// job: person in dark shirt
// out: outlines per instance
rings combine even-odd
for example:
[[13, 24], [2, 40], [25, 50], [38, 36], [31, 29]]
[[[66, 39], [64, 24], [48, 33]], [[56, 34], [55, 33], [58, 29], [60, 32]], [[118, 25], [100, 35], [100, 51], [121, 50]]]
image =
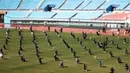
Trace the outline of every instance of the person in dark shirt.
[[1, 58], [4, 59], [4, 54], [3, 49], [0, 49]]
[[61, 60], [59, 65], [60, 67], [58, 68], [64, 68], [64, 64], [62, 60]]
[[125, 52], [125, 54], [128, 55], [128, 51], [126, 47]]
[[19, 50], [23, 51], [23, 50], [22, 46], [19, 46]]
[[18, 56], [21, 57], [21, 50], [18, 50]]
[[57, 55], [58, 55], [58, 52], [55, 48], [54, 54]]
[[72, 52], [73, 54], [74, 50], [71, 46], [70, 51], [71, 52]]
[[82, 45], [83, 47], [83, 45], [82, 41], [79, 41], [81, 47]]
[[120, 65], [122, 62], [122, 61], [120, 57], [117, 57], [117, 61]]
[[56, 32], [56, 34], [60, 34], [59, 33], [55, 28], [54, 32]]
[[83, 64], [83, 70], [86, 71], [87, 71], [87, 67], [86, 64]]
[[39, 48], [35, 48], [36, 53], [40, 53]]
[[69, 49], [70, 49], [70, 47], [66, 42], [65, 46]]
[[97, 30], [96, 34], [99, 36], [100, 36], [100, 34]]
[[121, 49], [117, 43], [116, 45], [116, 49], [120, 50]]
[[79, 38], [77, 36], [76, 41], [80, 42], [79, 41]]
[[115, 71], [113, 67], [110, 69], [110, 73], [114, 73]]
[[59, 61], [59, 57], [58, 59], [57, 55], [54, 55], [54, 59], [55, 61]]
[[76, 57], [76, 52], [74, 50], [73, 55], [73, 57], [76, 58], [77, 56]]
[[4, 54], [3, 49], [0, 49], [0, 52], [3, 56]]
[[46, 32], [47, 31], [43, 31], [44, 35], [47, 36], [48, 36]]
[[84, 48], [82, 49], [87, 50], [87, 47], [85, 46], [82, 47]]
[[115, 45], [114, 44], [114, 40], [111, 40], [111, 44]]
[[52, 44], [50, 40], [48, 40], [49, 45], [52, 47]]
[[6, 45], [4, 43], [3, 48], [5, 50], [7, 50]]
[[126, 62], [125, 67], [126, 71], [129, 72], [129, 67], [127, 63]]
[[33, 40], [36, 40], [36, 37], [34, 33], [33, 38]]
[[36, 52], [37, 59], [38, 58], [40, 58], [39, 52]]
[[43, 58], [38, 58], [40, 64], [43, 64], [42, 59]]
[[106, 37], [106, 41], [109, 41], [108, 37]]
[[80, 59], [78, 58], [76, 58], [76, 63], [79, 64], [80, 64]]
[[92, 53], [91, 49], [88, 49], [88, 54], [91, 55], [92, 55]]
[[5, 41], [6, 46], [7, 45], [8, 45], [9, 40], [7, 38]]
[[21, 58], [22, 63], [23, 62], [27, 62], [25, 58], [23, 57], [25, 56], [20, 56]]
[[127, 41], [125, 37], [123, 40], [123, 43], [127, 43]]
[[115, 36], [114, 32], [112, 32], [112, 36]]
[[97, 44], [98, 48], [102, 48], [102, 46], [100, 42], [97, 42]]
[[82, 31], [82, 36], [85, 41], [87, 37], [87, 34], [83, 32]]
[[93, 41], [96, 45], [97, 43], [97, 42], [94, 37]]
[[60, 33], [62, 33], [63, 32], [63, 28], [60, 28]]
[[114, 57], [112, 52], [110, 51], [109, 50], [110, 57]]
[[30, 31], [34, 31], [32, 29], [32, 25], [30, 25]]

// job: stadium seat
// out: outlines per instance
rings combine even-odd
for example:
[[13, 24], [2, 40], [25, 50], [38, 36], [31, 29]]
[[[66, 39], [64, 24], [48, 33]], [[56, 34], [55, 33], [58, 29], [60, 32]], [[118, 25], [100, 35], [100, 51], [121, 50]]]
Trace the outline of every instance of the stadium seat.
[[119, 7], [115, 9], [122, 9], [129, 3], [120, 3]]
[[110, 13], [106, 15], [104, 15], [98, 19], [102, 20], [126, 20], [127, 18], [130, 13], [127, 13], [123, 12], [121, 13]]
[[52, 4], [56, 5], [55, 8], [57, 8], [66, 0], [57, 0], [59, 1], [55, 0], [44, 0], [46, 1], [42, 4], [41, 9], [44, 9], [48, 4]]
[[15, 17], [13, 18], [18, 17], [25, 17], [25, 16], [27, 12], [22, 12], [16, 11], [14, 12], [7, 12], [6, 16], [11, 17]]
[[67, 0], [67, 2], [59, 9], [74, 9], [82, 2], [84, 1], [82, 0]]
[[79, 7], [76, 9], [82, 9], [86, 8], [87, 5], [91, 4], [92, 0], [85, 0], [83, 4]]
[[0, 9], [16, 9], [20, 2], [20, 0], [1, 0], [0, 3]]
[[127, 1], [121, 0], [108, 0], [105, 4], [100, 7], [100, 9], [105, 9], [112, 4], [118, 4], [120, 6], [116, 9], [123, 9], [130, 1], [126, 0]]
[[54, 17], [52, 18], [69, 18], [77, 12], [58, 12], [60, 13], [56, 13], [58, 14]]
[[22, 5], [21, 3], [20, 9], [36, 9], [40, 1], [41, 0], [23, 0]]
[[95, 9], [101, 5], [105, 0], [101, 0], [95, 1], [97, 0], [92, 0], [92, 2], [84, 9]]
[[124, 9], [126, 10], [130, 10], [130, 5], [126, 8]]
[[95, 19], [99, 17], [99, 16], [103, 14], [103, 12], [80, 12], [72, 19]]
[[54, 12], [32, 12], [29, 17], [30, 18], [50, 18], [56, 13]]

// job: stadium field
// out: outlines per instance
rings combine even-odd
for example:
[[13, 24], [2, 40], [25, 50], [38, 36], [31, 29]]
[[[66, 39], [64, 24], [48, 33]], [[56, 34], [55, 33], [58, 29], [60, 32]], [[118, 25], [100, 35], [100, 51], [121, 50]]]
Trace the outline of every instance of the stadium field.
[[[51, 32], [47, 31], [47, 33], [53, 46], [55, 46], [57, 49], [59, 54], [58, 57], [61, 60], [63, 60], [65, 67], [63, 68], [59, 68], [59, 65], [60, 61], [55, 61], [53, 57], [54, 55], [54, 49], [49, 45], [43, 32], [39, 31], [34, 31], [34, 32], [36, 36], [36, 40], [40, 51], [40, 55], [43, 59], [42, 60], [43, 64], [39, 64], [38, 58], [36, 57], [35, 50], [32, 40], [33, 39], [30, 31], [28, 30], [22, 30], [23, 42], [22, 46], [24, 51], [23, 50], [22, 54], [27, 61], [28, 62], [23, 62], [21, 61], [19, 55], [18, 57], [19, 42], [20, 38], [18, 34], [18, 30], [16, 29], [11, 29], [9, 38], [10, 37], [7, 47], [6, 45], [7, 50], [4, 50], [4, 54], [5, 59], [1, 59], [0, 57], [0, 73], [108, 73], [110, 72], [110, 68], [114, 67], [115, 71], [115, 73], [126, 73], [125, 69], [125, 65], [127, 62], [129, 66], [130, 64], [130, 54], [126, 55], [125, 54], [125, 49], [127, 48], [129, 53], [130, 49], [129, 44], [130, 38], [128, 37], [121, 36], [120, 35], [119, 40], [116, 36], [106, 35], [97, 36], [96, 34], [88, 34], [87, 40], [83, 40], [82, 35], [81, 33], [74, 33], [76, 37], [80, 37], [78, 38], [83, 41], [83, 44], [90, 48], [93, 54], [94, 55], [89, 55], [87, 50], [86, 50], [81, 46], [80, 46], [79, 42], [74, 39], [70, 34], [71, 33], [60, 33], [61, 35], [67, 42], [76, 52], [80, 59], [81, 63], [81, 64], [76, 64], [76, 61], [71, 52], [66, 47], [62, 41], [55, 32]], [[97, 47], [97, 45], [93, 43], [93, 38], [94, 38], [99, 42], [105, 41], [107, 36], [108, 38], [108, 46], [106, 50], [108, 50], [106, 52], [102, 49]], [[0, 47], [1, 49], [4, 43], [5, 43], [6, 29], [0, 29]], [[99, 67], [98, 65], [98, 61], [97, 59], [99, 59], [103, 62], [103, 67]], [[83, 65], [82, 63], [85, 63], [87, 66], [88, 71], [87, 72], [83, 70]], [[119, 64], [117, 61], [117, 57], [121, 57], [123, 63]], [[112, 52], [115, 57], [111, 58], [109, 54], [109, 51], [113, 51]], [[116, 44], [119, 44], [121, 50], [116, 49]], [[127, 39], [127, 43], [123, 43], [123, 39], [125, 38]], [[112, 44], [111, 45], [111, 40], [114, 40], [115, 42], [115, 44]], [[94, 58], [95, 56], [98, 58], [96, 59]]]

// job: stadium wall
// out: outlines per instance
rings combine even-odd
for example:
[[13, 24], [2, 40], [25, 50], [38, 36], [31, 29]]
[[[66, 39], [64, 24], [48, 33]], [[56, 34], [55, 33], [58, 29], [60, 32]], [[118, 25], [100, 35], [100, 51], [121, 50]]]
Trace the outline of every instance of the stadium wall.
[[4, 28], [4, 24], [0, 23], [0, 28]]

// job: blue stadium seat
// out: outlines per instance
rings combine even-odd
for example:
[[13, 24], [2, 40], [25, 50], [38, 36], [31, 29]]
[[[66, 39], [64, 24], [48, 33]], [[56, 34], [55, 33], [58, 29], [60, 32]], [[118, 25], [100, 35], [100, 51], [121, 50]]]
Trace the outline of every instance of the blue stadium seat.
[[112, 4], [119, 4], [119, 7], [116, 9], [121, 9], [125, 7], [130, 1], [130, 0], [108, 0], [108, 2], [106, 2], [103, 6], [102, 5], [100, 9], [105, 9]]
[[80, 7], [76, 8], [78, 9], [83, 9], [93, 1], [91, 0], [87, 0], [85, 1], [84, 2]]
[[99, 1], [95, 0], [91, 0], [93, 1], [84, 9], [95, 9], [101, 5], [105, 0], [97, 0]]
[[20, 12], [16, 11], [18, 12], [14, 11], [16, 12], [7, 12], [6, 16], [11, 17], [25, 17], [25, 16], [27, 12]]
[[120, 3], [119, 7], [115, 9], [122, 9], [129, 3]]
[[50, 18], [56, 13], [54, 12], [32, 12], [29, 17], [30, 18]]
[[82, 0], [69, 0], [59, 9], [74, 9], [82, 2], [84, 1]]
[[80, 12], [74, 17], [72, 18], [74, 19], [95, 19], [99, 17], [103, 12]]
[[75, 14], [77, 12], [60, 12], [58, 13], [57, 14], [55, 17], [52, 18], [69, 18]]
[[46, 1], [42, 4], [41, 8], [44, 9], [48, 4], [52, 4], [56, 5], [55, 8], [57, 8], [66, 0], [44, 0]]
[[20, 2], [20, 0], [0, 0], [0, 9], [16, 9]]
[[126, 10], [130, 10], [130, 5], [125, 9]]
[[23, 0], [22, 5], [21, 3], [20, 9], [36, 9], [37, 7], [40, 2], [40, 0]]

